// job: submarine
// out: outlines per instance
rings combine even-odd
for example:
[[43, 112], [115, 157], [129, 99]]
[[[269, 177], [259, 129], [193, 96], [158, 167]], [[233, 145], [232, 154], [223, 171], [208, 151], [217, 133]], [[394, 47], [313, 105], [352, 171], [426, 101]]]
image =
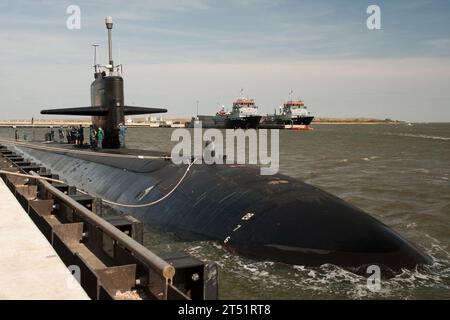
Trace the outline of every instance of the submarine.
[[133, 215], [145, 224], [165, 232], [169, 232], [184, 240], [217, 241], [232, 252], [257, 260], [266, 260], [305, 266], [319, 266], [325, 264], [333, 264], [357, 273], [365, 272], [367, 266], [374, 265], [396, 272], [432, 262], [431, 258], [419, 248], [385, 225], [362, 210], [323, 190], [283, 174], [260, 175], [260, 168], [255, 165], [242, 165], [174, 164], [163, 152], [136, 150], [120, 147], [118, 132], [119, 123], [124, 123], [124, 115], [165, 112], [163, 108], [147, 108], [127, 106], [124, 101], [123, 78], [113, 62], [111, 34], [112, 18], [107, 16], [109, 63], [106, 67], [107, 71], [100, 72], [100, 66], [95, 63], [94, 80], [91, 85], [91, 107], [41, 110], [41, 114], [76, 115], [91, 116], [94, 127], [102, 127], [105, 131], [105, 149], [101, 152], [91, 151], [77, 152], [70, 145], [54, 144], [41, 147], [38, 143], [16, 144], [15, 148], [20, 152], [44, 164], [69, 182], [92, 194], [117, 204], [119, 210]]

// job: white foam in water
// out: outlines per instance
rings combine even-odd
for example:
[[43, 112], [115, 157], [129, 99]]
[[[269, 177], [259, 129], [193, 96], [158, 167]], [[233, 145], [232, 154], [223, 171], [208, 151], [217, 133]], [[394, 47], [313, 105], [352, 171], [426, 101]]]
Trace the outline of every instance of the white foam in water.
[[417, 225], [414, 221], [413, 223], [410, 223], [406, 225], [407, 230], [408, 229], [412, 229], [417, 227]]
[[450, 140], [450, 137], [436, 136], [427, 135], [423, 134], [419, 134], [401, 133], [385, 133], [386, 135], [390, 135], [408, 137], [419, 138], [437, 140], [442, 140], [446, 141]]
[[[188, 248], [188, 252], [202, 260], [216, 260], [220, 268], [222, 279], [233, 279], [239, 283], [240, 290], [233, 286], [235, 295], [229, 296], [230, 289], [226, 283], [221, 283], [221, 295], [226, 298], [231, 298], [306, 299], [336, 298], [355, 299], [377, 299], [381, 298], [408, 299], [420, 298], [428, 290], [450, 290], [450, 269], [448, 265], [450, 255], [439, 243], [439, 241], [427, 235], [433, 242], [427, 253], [433, 257], [434, 263], [430, 266], [413, 270], [404, 270], [393, 278], [381, 280], [381, 289], [374, 293], [367, 285], [366, 277], [358, 275], [334, 265], [327, 264], [317, 268], [312, 268], [299, 265], [289, 265], [266, 261], [256, 261], [244, 258], [234, 254], [230, 254], [227, 250], [210, 242], [203, 242]], [[438, 259], [435, 254], [443, 255], [445, 259]], [[249, 294], [247, 288], [256, 288]], [[255, 290], [259, 288], [265, 290]]]
[[[221, 280], [220, 287], [220, 297], [228, 299], [326, 299], [334, 298], [339, 299], [414, 299], [432, 296], [434, 292], [449, 292], [448, 296], [450, 297], [450, 254], [441, 242], [427, 234], [423, 234], [425, 250], [433, 259], [433, 264], [413, 270], [404, 270], [393, 278], [381, 280], [381, 289], [374, 293], [367, 285], [366, 277], [358, 275], [334, 265], [328, 264], [315, 268], [298, 265], [289, 265], [267, 261], [255, 261], [231, 253], [222, 246], [214, 242], [179, 242], [173, 247], [182, 248], [202, 261], [214, 261], [218, 264]], [[414, 222], [409, 228], [414, 228]]]
[[309, 276], [313, 278], [317, 277], [316, 276], [316, 273], [312, 270], [308, 273], [308, 277]]

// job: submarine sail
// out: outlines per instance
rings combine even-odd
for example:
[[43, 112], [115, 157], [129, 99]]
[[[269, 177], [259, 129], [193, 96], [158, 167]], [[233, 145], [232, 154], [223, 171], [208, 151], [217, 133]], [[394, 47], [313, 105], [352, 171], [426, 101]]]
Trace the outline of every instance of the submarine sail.
[[[91, 106], [87, 107], [52, 109], [41, 110], [41, 114], [50, 115], [69, 115], [92, 116], [92, 123], [96, 129], [102, 128], [106, 134], [102, 145], [106, 148], [120, 148], [119, 129], [119, 125], [125, 123], [125, 116], [132, 115], [163, 113], [167, 112], [167, 109], [161, 108], [152, 108], [132, 106], [128, 106], [124, 104], [124, 100], [123, 79], [121, 75], [121, 66], [115, 66], [112, 57], [112, 45], [111, 32], [113, 24], [111, 17], [107, 17], [105, 21], [108, 32], [109, 65], [105, 66], [108, 72], [108, 76], [105, 71], [100, 72], [101, 66], [94, 61], [94, 65], [95, 71], [94, 76], [95, 80], [91, 83]], [[95, 51], [98, 45], [94, 45]]]

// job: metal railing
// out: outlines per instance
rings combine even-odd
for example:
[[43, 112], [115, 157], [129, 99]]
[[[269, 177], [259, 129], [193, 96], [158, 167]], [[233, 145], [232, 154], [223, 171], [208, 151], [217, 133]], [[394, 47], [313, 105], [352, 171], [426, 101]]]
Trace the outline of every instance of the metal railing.
[[41, 185], [57, 199], [63, 202], [72, 209], [76, 211], [77, 214], [91, 223], [113, 239], [120, 245], [132, 252], [136, 257], [166, 279], [167, 283], [171, 282], [175, 274], [175, 268], [145, 247], [127, 235], [122, 232], [105, 220], [94, 213], [53, 186], [47, 181], [38, 179], [39, 175], [35, 172], [31, 172], [32, 176], [36, 176], [37, 183]]
[[[80, 265], [83, 274], [81, 284], [92, 299], [115, 299], [118, 291], [138, 290], [143, 298], [158, 299], [217, 299], [217, 266], [213, 264], [206, 264], [185, 253], [164, 254], [164, 259], [154, 253], [106, 219], [98, 215], [94, 204], [97, 199], [77, 193], [77, 189], [60, 181], [58, 176], [53, 174], [43, 166], [35, 164], [0, 144], [0, 165], [3, 179], [35, 223], [47, 238], [66, 265]], [[26, 173], [26, 177], [9, 175], [8, 171]], [[129, 227], [128, 234], [135, 234]], [[51, 182], [42, 179], [51, 177]]]

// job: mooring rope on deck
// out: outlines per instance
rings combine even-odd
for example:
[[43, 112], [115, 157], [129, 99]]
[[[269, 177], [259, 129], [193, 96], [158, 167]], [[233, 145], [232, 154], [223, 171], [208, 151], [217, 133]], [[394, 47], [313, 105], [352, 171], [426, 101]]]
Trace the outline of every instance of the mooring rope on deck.
[[[187, 175], [189, 171], [192, 166], [197, 160], [196, 158], [190, 162], [184, 173], [180, 179], [170, 191], [166, 194], [160, 198], [156, 200], [149, 203], [143, 204], [125, 204], [116, 202], [101, 198], [102, 201], [110, 205], [128, 208], [142, 208], [151, 206], [156, 204], [164, 200], [172, 194], [181, 184]], [[45, 177], [37, 176], [15, 172], [6, 171], [4, 170], [0, 170], [0, 174], [2, 174], [21, 177], [34, 179], [38, 179], [47, 181], [52, 182], [65, 184], [66, 182], [56, 179]], [[81, 189], [77, 188], [77, 191], [84, 194], [89, 195], [89, 193]]]
[[180, 179], [177, 183], [169, 192], [159, 199], [146, 204], [134, 204], [136, 205], [128, 204], [123, 204], [107, 200], [106, 200], [101, 199], [106, 203], [114, 206], [118, 206], [128, 208], [139, 208], [148, 207], [156, 204], [164, 200], [172, 194], [179, 186], [185, 178], [193, 164], [198, 160], [194, 158], [194, 160], [190, 162], [184, 173]]

